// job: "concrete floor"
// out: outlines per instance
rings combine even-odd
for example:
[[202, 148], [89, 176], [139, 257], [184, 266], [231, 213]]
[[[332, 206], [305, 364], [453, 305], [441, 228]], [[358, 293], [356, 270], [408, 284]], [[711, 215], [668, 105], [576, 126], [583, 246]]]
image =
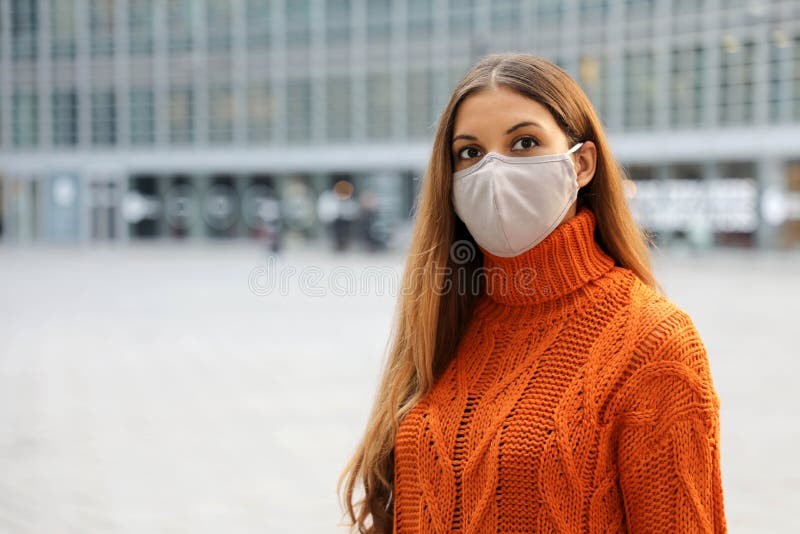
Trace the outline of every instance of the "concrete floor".
[[[269, 265], [262, 251], [244, 243], [214, 245], [134, 245], [127, 248], [0, 247], [0, 533], [185, 533], [344, 532], [334, 490], [336, 479], [363, 428], [377, 381], [397, 291], [362, 287], [336, 292], [325, 281], [341, 282], [371, 266], [382, 268], [383, 280], [399, 279], [404, 258], [396, 254], [334, 256], [324, 252], [297, 251], [280, 257], [278, 272], [296, 269], [284, 289], [270, 289], [263, 269]], [[656, 259], [656, 273], [672, 299], [691, 314], [709, 351], [715, 385], [722, 400], [722, 469], [730, 533], [800, 532], [800, 465], [795, 452], [800, 449], [800, 349], [800, 255], [731, 251], [696, 255], [674, 252]], [[320, 278], [299, 278], [316, 270]]]

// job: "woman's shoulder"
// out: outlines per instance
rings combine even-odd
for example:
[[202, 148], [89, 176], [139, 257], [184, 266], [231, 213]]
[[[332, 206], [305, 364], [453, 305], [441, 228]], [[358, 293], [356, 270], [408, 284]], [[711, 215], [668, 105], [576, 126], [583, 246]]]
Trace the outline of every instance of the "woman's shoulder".
[[694, 325], [688, 312], [663, 293], [643, 281], [630, 269], [615, 265], [599, 282], [603, 282], [606, 286], [607, 297], [618, 301], [616, 308], [621, 308], [628, 317], [627, 326], [628, 330], [627, 336], [646, 342], [652, 342], [659, 338], [664, 338], [682, 328], [686, 328]]
[[[642, 349], [650, 349], [650, 356], [655, 358], [654, 350], [668, 342], [674, 343], [687, 342], [701, 342], [700, 335], [692, 318], [686, 310], [663, 293], [643, 282], [637, 277], [632, 284], [630, 294], [631, 318], [634, 326], [632, 334]], [[669, 356], [667, 353], [661, 356]]]
[[705, 372], [708, 368], [707, 356], [701, 336], [689, 312], [660, 291], [644, 282], [632, 271], [623, 267], [615, 266], [607, 277], [611, 286], [617, 287], [625, 320], [617, 324], [624, 332], [617, 331], [615, 335], [624, 337], [628, 349], [617, 353], [617, 364], [626, 367], [624, 374], [630, 375], [655, 362], [669, 360], [687, 365], [699, 372]]
[[704, 341], [693, 319], [687, 311], [664, 294], [641, 281], [637, 277], [630, 290], [630, 306], [629, 345], [624, 372], [626, 387], [630, 392], [646, 390], [651, 392], [662, 391], [663, 385], [675, 380], [689, 385], [718, 407], [719, 400], [714, 389], [708, 355]]

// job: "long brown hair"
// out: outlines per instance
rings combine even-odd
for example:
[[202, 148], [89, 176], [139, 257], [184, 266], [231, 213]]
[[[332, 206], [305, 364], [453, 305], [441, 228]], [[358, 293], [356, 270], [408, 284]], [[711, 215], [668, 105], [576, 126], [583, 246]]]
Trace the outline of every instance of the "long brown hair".
[[[383, 534], [393, 530], [394, 443], [399, 424], [406, 413], [424, 397], [453, 356], [458, 340], [474, 306], [475, 295], [437, 289], [457, 284], [456, 277], [482, 266], [482, 256], [465, 226], [455, 214], [451, 201], [453, 163], [450, 149], [456, 112], [460, 102], [477, 91], [502, 84], [546, 106], [564, 131], [571, 145], [580, 141], [592, 140], [597, 147], [597, 164], [594, 178], [578, 191], [577, 206], [589, 205], [597, 216], [596, 240], [617, 265], [631, 270], [646, 284], [661, 292], [650, 268], [650, 237], [638, 227], [628, 207], [623, 188], [624, 170], [613, 158], [601, 122], [589, 100], [578, 84], [563, 69], [540, 57], [526, 53], [509, 52], [485, 55], [467, 72], [454, 90], [439, 120], [430, 158], [415, 209], [415, 224], [388, 346], [388, 354], [375, 400], [362, 440], [337, 481], [337, 492], [343, 499], [350, 526], [362, 533]], [[477, 252], [471, 262], [455, 261], [450, 248], [463, 240], [473, 243], [472, 250]], [[356, 490], [363, 490], [363, 496], [356, 500]]]

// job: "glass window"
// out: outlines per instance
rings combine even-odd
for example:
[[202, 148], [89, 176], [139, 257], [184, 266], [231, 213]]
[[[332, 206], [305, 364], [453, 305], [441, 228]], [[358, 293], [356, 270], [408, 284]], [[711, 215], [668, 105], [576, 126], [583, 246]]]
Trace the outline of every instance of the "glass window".
[[187, 144], [192, 142], [194, 138], [193, 107], [193, 89], [190, 87], [172, 87], [170, 90], [169, 106], [170, 128], [170, 142], [174, 144]]
[[213, 143], [230, 143], [233, 139], [233, 126], [235, 110], [235, 105], [231, 88], [227, 86], [209, 88], [209, 140]]
[[345, 76], [338, 76], [327, 79], [327, 138], [333, 140], [342, 140], [349, 139], [351, 135], [351, 86], [349, 77]]
[[768, 102], [770, 119], [778, 122], [791, 120], [791, 116], [785, 112], [790, 109], [791, 93], [792, 55], [791, 42], [782, 30], [777, 29], [772, 32], [770, 43], [768, 75], [769, 79]]
[[448, 10], [449, 14], [449, 27], [452, 35], [469, 35], [472, 30], [473, 24], [474, 4], [475, 0], [462, 0], [464, 1], [451, 0]]
[[652, 51], [637, 51], [625, 53], [624, 127], [630, 129], [641, 129], [653, 126], [654, 116], [655, 85], [654, 78], [654, 60]]
[[112, 54], [114, 49], [114, 0], [91, 0], [90, 5], [90, 42], [91, 52], [93, 56], [107, 56]]
[[643, 181], [656, 179], [656, 169], [651, 165], [632, 165], [625, 168], [626, 172], [630, 180], [637, 181]]
[[351, 9], [350, 0], [329, 0], [326, 4], [326, 38], [329, 43], [348, 43], [350, 39], [350, 23]]
[[605, 120], [607, 96], [607, 85], [606, 80], [607, 60], [604, 55], [599, 54], [597, 55], [589, 55], [583, 56], [580, 60], [579, 66], [578, 79], [584, 91], [592, 102], [593, 106], [602, 120]]
[[680, 180], [701, 180], [703, 176], [703, 170], [702, 166], [692, 163], [676, 163], [669, 165], [667, 172], [669, 178]]
[[379, 40], [388, 42], [391, 29], [391, 0], [373, 0], [367, 3], [367, 38], [371, 41]]
[[55, 90], [52, 94], [52, 116], [53, 144], [57, 146], [75, 146], [78, 142], [78, 105], [77, 92], [73, 89], [68, 90]]
[[262, 82], [262, 83], [251, 85], [248, 90], [248, 107], [247, 111], [248, 129], [248, 141], [256, 143], [265, 142], [270, 140], [272, 132], [273, 116], [275, 107], [274, 107], [271, 88], [268, 82]]
[[153, 144], [155, 139], [155, 126], [154, 122], [155, 112], [154, 95], [152, 89], [148, 88], [132, 88], [130, 94], [130, 111], [131, 143], [135, 145], [146, 145]]
[[793, 116], [795, 121], [800, 121], [800, 36], [796, 36], [793, 41], [793, 63], [791, 83], [792, 83]]
[[684, 49], [673, 49], [671, 58], [670, 117], [671, 125], [679, 127], [698, 125], [702, 123], [703, 99], [704, 54], [705, 50], [699, 47]]
[[18, 146], [30, 147], [37, 145], [39, 140], [38, 131], [38, 97], [35, 93], [19, 92], [15, 92], [12, 97], [12, 108], [13, 118], [12, 129], [13, 145]]
[[367, 25], [366, 29], [367, 47], [367, 62], [371, 65], [386, 65], [391, 59], [390, 55], [391, 33], [392, 20], [391, 17], [391, 4], [390, 0], [375, 0], [367, 3]]
[[191, 0], [167, 0], [167, 22], [169, 42], [169, 49], [173, 51], [187, 51], [192, 49], [192, 8], [193, 4]]
[[672, 0], [672, 31], [676, 34], [698, 32], [702, 30], [704, 19], [703, 15], [705, 8], [705, 0]]
[[579, 39], [582, 47], [590, 47], [591, 50], [596, 50], [605, 42], [608, 23], [607, 19], [609, 8], [609, 4], [608, 0], [580, 0], [579, 13], [581, 28]]
[[130, 53], [134, 55], [141, 54], [147, 55], [152, 53], [154, 40], [154, 31], [153, 0], [136, 0], [129, 3], [129, 27]]
[[211, 50], [229, 50], [231, 46], [231, 30], [232, 18], [231, 3], [227, 0], [223, 1], [214, 1], [206, 3], [207, 11], [207, 36], [208, 48]]
[[744, 7], [746, 0], [721, 0], [720, 2], [722, 9], [734, 9]]
[[751, 41], [740, 42], [735, 36], [725, 36], [720, 54], [720, 111], [719, 116], [721, 124], [747, 123], [753, 120], [753, 61], [754, 45]]
[[408, 15], [408, 38], [412, 40], [415, 39], [427, 39], [432, 35], [433, 29], [433, 0], [409, 0], [407, 9]]
[[451, 64], [451, 68], [449, 71], [449, 77], [448, 81], [449, 83], [448, 92], [453, 91], [463, 78], [468, 70], [470, 65], [460, 65]]
[[307, 79], [300, 79], [296, 80], [289, 80], [287, 88], [287, 116], [289, 119], [287, 122], [287, 136], [290, 141], [306, 141], [310, 138], [311, 120], [311, 109], [310, 81]]
[[[408, 72], [407, 79], [408, 86], [407, 90], [408, 102], [408, 134], [410, 138], [431, 138], [435, 132], [432, 127], [433, 115], [432, 111], [433, 93], [433, 79], [431, 70], [412, 70]], [[464, 73], [459, 71], [459, 79]]]
[[609, 9], [609, 0], [580, 0], [580, 4], [579, 7], [582, 20], [587, 24], [596, 24], [604, 21]]
[[639, 38], [648, 39], [652, 37], [653, 33], [654, 5], [656, 0], [626, 0], [625, 4], [626, 14], [626, 31], [628, 38]]
[[541, 29], [547, 31], [558, 31], [563, 10], [563, 2], [560, 0], [540, 0], [537, 4], [537, 26]]
[[92, 143], [96, 145], [107, 145], [116, 143], [116, 122], [115, 95], [113, 90], [100, 90], [92, 93], [91, 98], [91, 119]]
[[369, 73], [367, 79], [367, 135], [371, 138], [390, 138], [392, 135], [391, 77], [389, 72], [381, 72], [379, 73]]
[[494, 33], [504, 34], [505, 32], [517, 30], [518, 22], [520, 15], [520, 9], [519, 0], [496, 0], [491, 3], [491, 28]]
[[75, 56], [76, 50], [76, 40], [74, 6], [72, 3], [61, 0], [51, 0], [50, 5], [51, 45], [51, 54], [53, 58], [71, 58]]
[[293, 0], [286, 3], [286, 40], [288, 46], [306, 46], [310, 41], [310, 0]]
[[564, 16], [564, 2], [561, 0], [541, 0], [536, 3], [535, 14], [536, 19], [535, 22], [536, 27], [528, 39], [539, 53], [546, 56], [548, 55], [545, 51], [553, 50], [561, 38], [561, 23]]
[[271, 27], [271, 21], [270, 2], [265, 0], [247, 0], [246, 12], [247, 14], [247, 38], [248, 46], [254, 48], [263, 48], [268, 47], [270, 43]]
[[14, 59], [34, 59], [37, 55], [37, 42], [38, 14], [37, 3], [30, 0], [10, 0], [10, 14], [11, 38], [12, 50]]

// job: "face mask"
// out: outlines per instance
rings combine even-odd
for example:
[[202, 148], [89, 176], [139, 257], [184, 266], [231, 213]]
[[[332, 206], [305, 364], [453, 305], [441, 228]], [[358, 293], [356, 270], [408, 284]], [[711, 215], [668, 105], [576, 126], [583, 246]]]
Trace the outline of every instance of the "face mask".
[[456, 212], [479, 245], [492, 254], [503, 257], [512, 257], [532, 248], [540, 242], [557, 227], [565, 213], [576, 199], [579, 188], [573, 162], [570, 155], [584, 144], [578, 143], [565, 153], [541, 156], [515, 157], [489, 151], [479, 162], [453, 174], [453, 185], [452, 198]]

